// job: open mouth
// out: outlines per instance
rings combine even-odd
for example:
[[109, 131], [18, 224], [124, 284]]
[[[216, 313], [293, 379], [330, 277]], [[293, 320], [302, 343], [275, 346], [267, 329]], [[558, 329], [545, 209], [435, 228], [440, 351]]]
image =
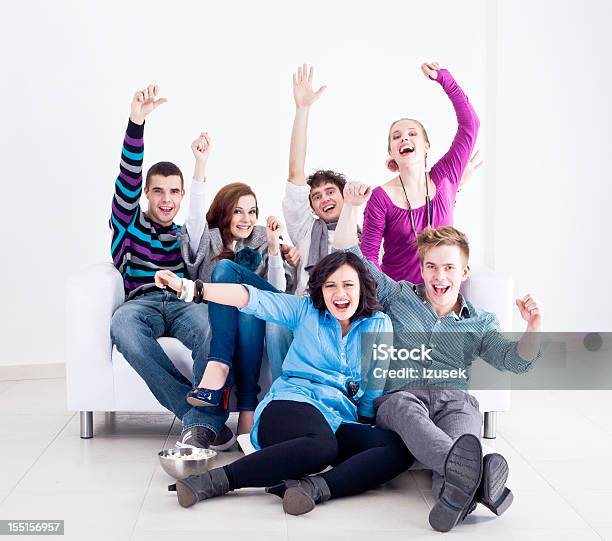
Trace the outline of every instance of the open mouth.
[[158, 209], [164, 214], [170, 214], [173, 210], [173, 208], [171, 207], [163, 206], [159, 206]]
[[251, 230], [253, 226], [249, 225], [235, 225], [236, 229], [242, 232], [247, 232]]
[[415, 148], [412, 146], [408, 144], [399, 147], [399, 154], [403, 156], [414, 152]]
[[323, 213], [327, 213], [333, 211], [336, 207], [336, 205], [332, 203], [330, 203], [325, 205], [321, 208], [321, 209]]
[[343, 299], [341, 300], [335, 300], [334, 299], [333, 304], [336, 309], [340, 311], [344, 311], [349, 308], [350, 302], [348, 299]]
[[441, 296], [447, 293], [450, 288], [450, 286], [439, 285], [435, 285], [433, 286], [434, 292], [435, 294]]

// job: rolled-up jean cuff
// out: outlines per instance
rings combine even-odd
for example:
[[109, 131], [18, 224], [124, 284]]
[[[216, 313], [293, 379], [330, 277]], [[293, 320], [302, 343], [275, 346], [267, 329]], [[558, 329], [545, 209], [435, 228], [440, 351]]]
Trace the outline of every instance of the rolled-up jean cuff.
[[220, 431], [220, 430], [213, 426], [208, 424], [202, 423], [194, 423], [192, 424], [183, 424], [182, 426], [182, 430], [183, 432], [196, 426], [198, 426], [206, 428], [210, 430], [214, 433], [215, 433], [215, 437]]
[[239, 412], [246, 411], [254, 411], [257, 407], [259, 403], [256, 396], [252, 397], [241, 397], [239, 400], [238, 398], [236, 407]]
[[217, 362], [223, 364], [227, 366], [231, 369], [233, 365], [232, 362], [221, 358], [209, 356], [206, 362], [207, 364], [212, 361]]

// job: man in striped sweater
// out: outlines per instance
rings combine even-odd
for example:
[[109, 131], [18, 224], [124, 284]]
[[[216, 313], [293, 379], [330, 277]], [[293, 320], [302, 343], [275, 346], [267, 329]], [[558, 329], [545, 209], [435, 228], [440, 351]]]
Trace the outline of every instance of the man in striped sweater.
[[[177, 370], [156, 340], [161, 336], [171, 336], [178, 339], [191, 350], [195, 366], [204, 367], [208, 348], [209, 328], [206, 305], [181, 302], [174, 293], [159, 290], [154, 284], [154, 276], [157, 270], [171, 270], [182, 278], [185, 274], [185, 266], [181, 257], [179, 235], [180, 227], [172, 221], [179, 210], [185, 192], [182, 173], [175, 164], [168, 162], [155, 163], [147, 172], [144, 190], [149, 205], [145, 212], [141, 208], [144, 122], [147, 115], [167, 100], [158, 96], [158, 87], [151, 85], [134, 95], [131, 106], [131, 112], [122, 150], [119, 175], [116, 180], [110, 224], [113, 234], [111, 251], [114, 264], [123, 276], [126, 300], [114, 313], [111, 323], [111, 340], [128, 362], [144, 380], [158, 401], [182, 420], [183, 430], [177, 446], [208, 447], [222, 431], [228, 413], [224, 409], [203, 411], [189, 406], [185, 399], [193, 384]], [[200, 381], [202, 374], [194, 374], [194, 381]]]

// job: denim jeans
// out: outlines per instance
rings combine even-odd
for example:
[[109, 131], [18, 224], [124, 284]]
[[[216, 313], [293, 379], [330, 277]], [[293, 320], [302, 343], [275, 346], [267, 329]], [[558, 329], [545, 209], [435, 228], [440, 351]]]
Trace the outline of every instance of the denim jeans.
[[202, 360], [206, 358], [209, 334], [209, 328], [206, 305], [189, 303], [178, 300], [173, 292], [159, 290], [147, 293], [125, 302], [114, 313], [111, 322], [111, 335], [112, 341], [128, 362], [143, 379], [160, 404], [175, 414], [183, 422], [183, 429], [198, 425], [208, 427], [217, 434], [224, 425], [229, 413], [221, 408], [210, 408], [212, 411], [191, 407], [186, 401], [186, 395], [192, 388], [192, 383], [180, 373], [165, 353], [157, 341], [160, 336], [170, 336], [178, 339], [192, 351], [194, 380], [198, 382], [202, 378], [204, 364]]
[[[254, 411], [258, 403], [257, 396], [261, 389], [258, 384], [262, 359], [266, 324], [263, 320], [241, 312], [236, 308], [211, 302], [208, 302], [208, 311], [212, 335], [208, 359], [229, 365], [236, 382], [237, 407], [238, 411]], [[268, 282], [254, 273], [230, 260], [225, 259], [218, 262], [212, 272], [212, 282], [221, 283], [248, 284], [263, 290], [279, 292]]]
[[272, 383], [282, 374], [282, 364], [286, 356], [293, 339], [293, 332], [287, 327], [276, 323], [266, 322], [266, 349], [270, 367]]

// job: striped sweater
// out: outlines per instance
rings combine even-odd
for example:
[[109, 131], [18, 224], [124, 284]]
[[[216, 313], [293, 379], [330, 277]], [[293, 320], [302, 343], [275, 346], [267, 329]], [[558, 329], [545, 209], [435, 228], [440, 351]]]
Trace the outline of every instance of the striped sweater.
[[156, 271], [163, 269], [171, 270], [181, 277], [185, 276], [185, 269], [181, 254], [179, 237], [180, 227], [175, 224], [165, 227], [149, 220], [141, 208], [139, 203], [142, 192], [142, 166], [144, 151], [143, 135], [144, 125], [138, 125], [129, 120], [122, 150], [119, 175], [116, 180], [110, 224], [113, 233], [112, 238], [111, 255], [115, 266], [121, 273], [123, 277], [126, 301], [140, 294], [155, 289], [154, 278]]

